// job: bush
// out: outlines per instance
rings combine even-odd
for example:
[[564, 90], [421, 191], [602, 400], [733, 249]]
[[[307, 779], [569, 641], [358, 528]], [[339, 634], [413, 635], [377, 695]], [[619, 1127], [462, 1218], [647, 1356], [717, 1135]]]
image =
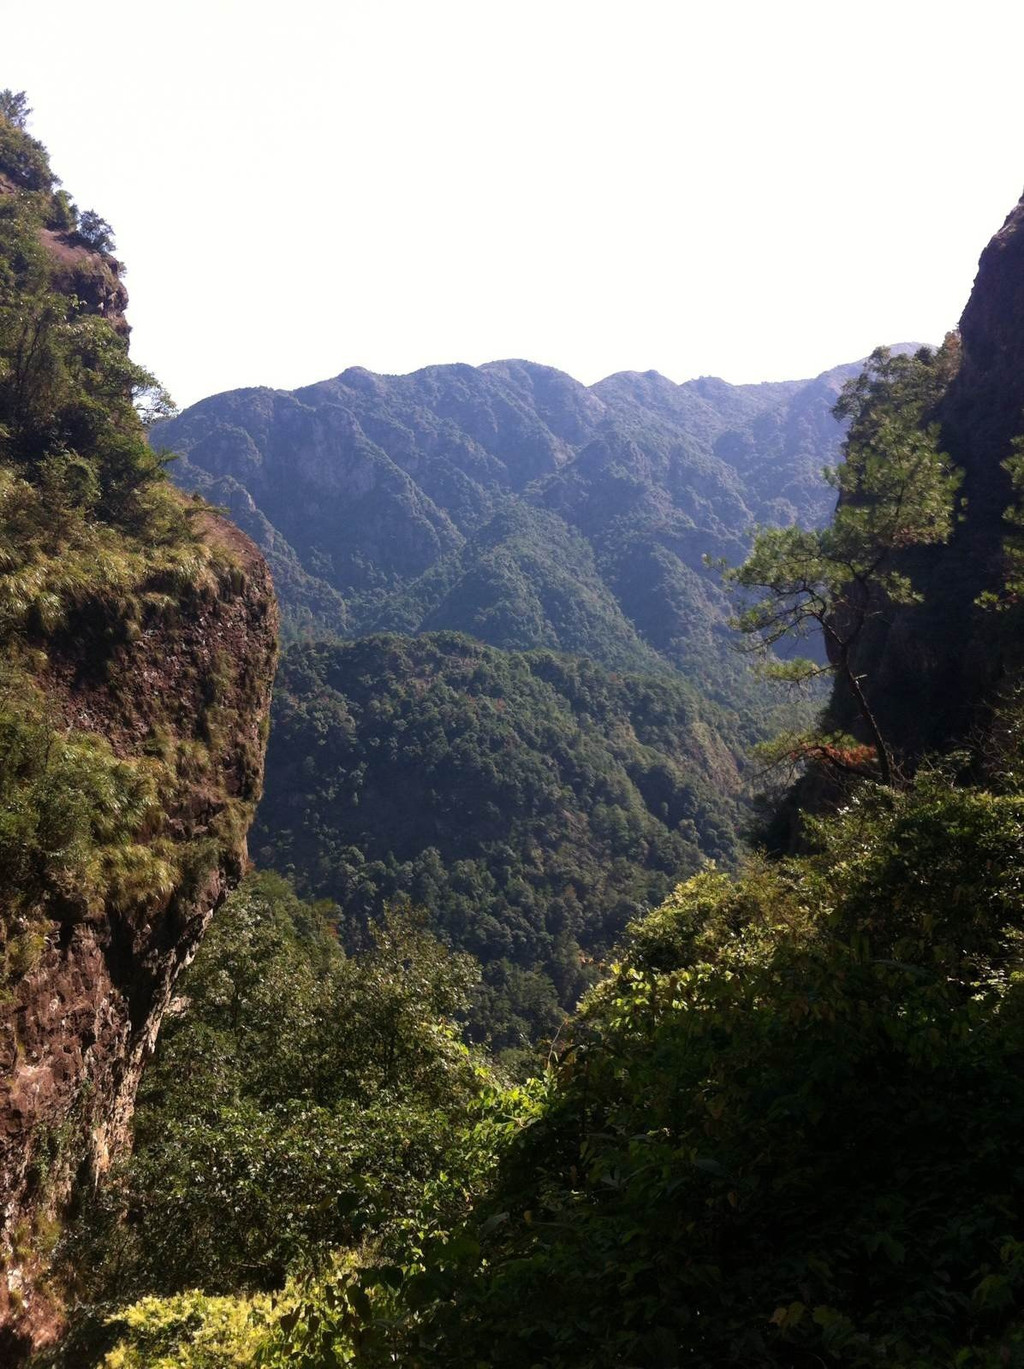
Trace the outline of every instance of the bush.
[[445, 1227], [428, 1203], [391, 1285], [372, 1267], [309, 1285], [300, 1316], [277, 1324], [273, 1344], [282, 1364], [311, 1369], [335, 1348], [357, 1364], [413, 1363], [438, 1369], [480, 1363], [518, 1369], [812, 1364], [991, 1367], [1024, 1363], [1024, 1177], [1018, 1161], [1024, 1115], [1024, 939], [1020, 882], [1024, 872], [1024, 799], [954, 787], [943, 774], [928, 774], [911, 793], [867, 792], [817, 829], [818, 853], [776, 865], [755, 863], [737, 880], [706, 871], [680, 887], [664, 907], [632, 928], [626, 957], [583, 1007], [561, 1058], [540, 1087], [492, 1101], [474, 1135], [495, 1175], [467, 1224]]
[[199, 1283], [210, 1293], [280, 1288], [291, 1269], [324, 1262], [335, 1247], [356, 1245], [371, 1231], [378, 1247], [386, 1248], [443, 1168], [467, 1108], [487, 1081], [487, 1071], [462, 1043], [454, 1015], [465, 1008], [475, 974], [468, 958], [451, 954], [426, 932], [410, 909], [391, 913], [362, 957], [347, 958], [338, 947], [322, 906], [303, 904], [276, 875], [248, 878], [217, 917], [181, 987], [180, 1011], [165, 1024], [157, 1057], [144, 1079], [136, 1115], [134, 1153], [123, 1171], [86, 1213], [64, 1256], [80, 1294], [91, 1300], [183, 1292]]

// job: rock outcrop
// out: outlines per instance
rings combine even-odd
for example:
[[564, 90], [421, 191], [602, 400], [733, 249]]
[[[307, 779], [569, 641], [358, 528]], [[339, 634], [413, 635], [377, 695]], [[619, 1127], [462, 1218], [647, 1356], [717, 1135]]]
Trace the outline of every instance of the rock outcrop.
[[[127, 338], [130, 330], [125, 314], [129, 296], [121, 278], [121, 264], [110, 253], [92, 248], [74, 230], [42, 225], [38, 231], [39, 240], [54, 265], [54, 283], [61, 293], [80, 302], [83, 312], [102, 316], [122, 338]], [[25, 189], [0, 168], [0, 199], [17, 197]]]
[[72, 618], [50, 642], [44, 688], [65, 730], [102, 735], [120, 757], [137, 760], [172, 738], [202, 738], [203, 759], [191, 782], [184, 776], [165, 796], [158, 823], [183, 855], [174, 887], [95, 909], [70, 905], [46, 926], [38, 960], [0, 999], [0, 1327], [0, 1361], [5, 1363], [56, 1334], [61, 1319], [44, 1281], [47, 1238], [79, 1186], [95, 1184], [126, 1140], [137, 1086], [179, 974], [193, 956], [208, 921], [246, 865], [246, 832], [261, 790], [268, 711], [276, 654], [276, 607], [266, 566], [250, 542], [230, 526], [210, 516], [202, 534], [219, 558], [215, 584], [182, 595], [174, 611], [153, 619], [135, 640], [110, 643], [94, 622]]
[[[963, 471], [964, 509], [949, 544], [918, 550], [907, 557], [906, 568], [922, 598], [919, 604], [881, 612], [857, 649], [856, 665], [868, 684], [883, 730], [910, 764], [923, 755], [949, 749], [988, 729], [992, 707], [1000, 703], [1005, 685], [1022, 663], [1017, 613], [1001, 613], [979, 605], [980, 595], [1001, 593], [1005, 579], [1004, 541], [1008, 530], [1004, 514], [1014, 495], [1004, 464], [1016, 436], [1024, 434], [1024, 198], [982, 253], [972, 292], [960, 322], [961, 363], [932, 418], [940, 424], [940, 445]], [[839, 687], [831, 710], [836, 725], [857, 731], [855, 712]]]
[[1010, 480], [1000, 464], [1010, 453], [1012, 440], [1024, 431], [1024, 197], [983, 252], [973, 289], [960, 321], [962, 352], [961, 367], [951, 386], [941, 413], [944, 444], [964, 471], [964, 492], [967, 503], [966, 517], [954, 547], [960, 556], [969, 551], [975, 577], [987, 583], [999, 575], [999, 565], [993, 561], [1005, 532], [1002, 516], [1011, 496]]
[[97, 1183], [127, 1140], [137, 1086], [180, 971], [189, 963], [210, 918], [247, 863], [246, 835], [260, 792], [277, 642], [277, 607], [266, 563], [251, 542], [231, 526], [171, 487], [156, 467], [131, 398], [152, 380], [127, 357], [126, 294], [103, 220], [79, 215], [57, 184], [42, 146], [0, 113], [0, 819], [0, 1365], [13, 1365], [60, 1333], [60, 1294], [47, 1277], [47, 1261], [63, 1217], [82, 1191]]

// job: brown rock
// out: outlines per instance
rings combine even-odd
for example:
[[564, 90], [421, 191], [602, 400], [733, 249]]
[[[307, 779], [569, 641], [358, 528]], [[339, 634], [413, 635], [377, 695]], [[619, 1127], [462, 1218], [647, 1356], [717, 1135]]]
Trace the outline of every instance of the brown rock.
[[218, 675], [218, 710], [227, 723], [212, 734], [213, 778], [167, 800], [166, 821], [178, 840], [186, 843], [220, 832], [210, 865], [157, 902], [95, 911], [50, 924], [42, 958], [0, 1004], [0, 1256], [0, 1363], [7, 1364], [60, 1333], [59, 1303], [46, 1285], [41, 1233], [61, 1212], [79, 1185], [96, 1183], [127, 1139], [136, 1090], [179, 973], [192, 959], [207, 923], [246, 865], [245, 831], [260, 793], [265, 733], [276, 652], [277, 611], [268, 572], [257, 551], [237, 530], [210, 515], [204, 538], [230, 555], [216, 589], [183, 596], [177, 615], [154, 622], [136, 641], [109, 645], [87, 621], [73, 620], [49, 646], [51, 666], [47, 684], [54, 707], [70, 727], [102, 733], [122, 756], [137, 756], [155, 728], [185, 729], [201, 716], [213, 671]]

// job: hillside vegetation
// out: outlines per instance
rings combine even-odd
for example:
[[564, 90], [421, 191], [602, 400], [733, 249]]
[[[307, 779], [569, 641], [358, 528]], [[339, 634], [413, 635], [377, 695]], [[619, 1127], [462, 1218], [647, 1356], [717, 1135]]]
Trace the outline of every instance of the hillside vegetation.
[[430, 912], [432, 925], [486, 966], [472, 1021], [494, 1046], [517, 1046], [553, 1031], [594, 974], [588, 962], [608, 948], [631, 917], [662, 900], [682, 872], [695, 870], [707, 859], [734, 860], [741, 785], [737, 760], [743, 740], [735, 720], [723, 720], [680, 679], [614, 675], [588, 661], [546, 653], [504, 653], [452, 633], [408, 638], [384, 636], [333, 645], [295, 645], [282, 658], [267, 764], [267, 790], [251, 840], [258, 863], [291, 874], [301, 892], [337, 901], [350, 940], [391, 901], [407, 899]]
[[[308, 1369], [328, 1363], [611, 1369], [615, 1366], [871, 1364], [988, 1368], [1020, 1362], [1022, 1193], [1018, 1159], [1024, 1053], [1020, 1011], [1024, 818], [1019, 793], [960, 785], [952, 770], [933, 770], [902, 793], [864, 785], [839, 816], [814, 823], [809, 854], [774, 864], [754, 861], [736, 877], [705, 870], [680, 886], [658, 910], [629, 926], [621, 959], [586, 1001], [545, 1074], [524, 1086], [497, 1088], [484, 1076], [432, 1124], [444, 1154], [427, 1146], [364, 1049], [362, 980], [380, 952], [325, 980], [313, 909], [299, 910], [287, 891], [263, 884], [258, 916], [249, 895], [196, 963], [189, 1006], [164, 1048], [122, 1203], [116, 1259], [100, 1253], [106, 1297], [154, 1291], [102, 1328], [109, 1369], [257, 1364]], [[420, 1038], [434, 1008], [425, 1000], [408, 1015], [389, 1013], [400, 1059], [424, 1039], [447, 1051], [451, 1028]], [[364, 1058], [358, 1128], [300, 1098], [343, 1096]], [[449, 1066], [434, 1065], [402, 1085], [449, 1088]], [[386, 1005], [397, 981], [385, 978], [367, 1002]], [[264, 1293], [287, 1265], [293, 1273], [273, 1302]], [[424, 980], [414, 972], [401, 998], [411, 1004]], [[274, 942], [295, 946], [287, 975]], [[151, 1264], [145, 1252], [170, 1239], [168, 1255]], [[253, 977], [254, 956], [267, 965], [266, 990]], [[188, 1291], [191, 1271], [201, 1271], [205, 1294]], [[395, 1156], [388, 1117], [406, 1138]]]
[[[960, 750], [920, 765], [863, 644], [906, 610], [935, 618], [933, 565], [983, 541], [992, 548], [977, 614], [995, 613], [997, 646], [1019, 632], [1019, 508], [979, 529], [993, 509], [968, 503], [958, 522], [960, 481], [935, 415], [978, 360], [952, 345], [893, 366], [881, 352], [848, 398], [858, 406], [835, 521], [821, 534], [766, 532], [743, 567], [750, 585], [776, 595], [785, 632], [799, 631], [808, 601], [863, 671], [835, 653], [830, 663], [849, 692], [861, 691], [870, 713], [850, 718], [854, 736], [819, 735], [815, 753], [780, 743], [790, 762], [814, 754], [814, 768], [800, 792], [821, 810], [802, 817], [798, 850], [779, 858], [751, 857], [733, 871], [702, 867], [624, 929], [618, 953], [560, 1035], [545, 1068], [523, 1084], [492, 1077], [467, 1105], [442, 1171], [403, 1193], [401, 1223], [363, 1231], [309, 1268], [295, 1261], [274, 1302], [248, 1280], [215, 1298], [192, 1291], [138, 1300], [109, 1323], [106, 1369], [141, 1369], [167, 1358], [199, 1369], [225, 1358], [284, 1369], [326, 1365], [588, 1369], [816, 1365], [972, 1369], [1024, 1364], [1024, 1185], [1018, 1155], [1023, 1104], [1024, 841], [1019, 673], [1008, 655], [1000, 690], [956, 737]], [[620, 738], [625, 717], [643, 747], [631, 677], [591, 676], [545, 653], [517, 658], [523, 679], [569, 670], [573, 712], [592, 712], [604, 736]], [[307, 677], [318, 695], [332, 653], [398, 651], [401, 677], [430, 699], [429, 652], [460, 638], [305, 649], [325, 664]], [[372, 701], [369, 674], [333, 717], [354, 737]], [[430, 829], [434, 790], [418, 788], [401, 825]], [[946, 678], [945, 643], [914, 656], [913, 670]], [[376, 815], [402, 800], [398, 778], [368, 802]], [[777, 625], [759, 601], [744, 625], [769, 637]], [[518, 781], [515, 765], [496, 768], [491, 782]], [[323, 694], [319, 737], [334, 735]], [[585, 687], [606, 703], [579, 708]], [[407, 652], [429, 654], [413, 669]], [[457, 697], [475, 698], [464, 678]]]
[[[11, 92], [0, 94], [0, 488], [11, 531], [0, 565], [6, 676], [0, 709], [0, 820], [6, 1048], [0, 1358], [39, 1348], [35, 1369], [797, 1369], [1023, 1369], [1024, 1348], [1024, 708], [1021, 575], [1024, 472], [1024, 200], [987, 250], [960, 338], [898, 358], [881, 348], [840, 398], [851, 424], [830, 487], [840, 499], [827, 525], [799, 493], [829, 377], [815, 387], [672, 386], [657, 375], [614, 377], [591, 389], [522, 362], [384, 378], [356, 370], [295, 395], [249, 390], [203, 402], [175, 427], [196, 483], [233, 503], [282, 566], [294, 629], [333, 627], [331, 639], [293, 641], [282, 664], [254, 851], [263, 866], [236, 889], [259, 771], [274, 616], [247, 543], [164, 482], [134, 406], [151, 383], [126, 360], [109, 230], [59, 196]], [[769, 662], [790, 681], [833, 673], [838, 687], [819, 727], [778, 737], [770, 756], [798, 772], [777, 852], [740, 853], [742, 754], [773, 722], [736, 671], [704, 552], [732, 557], [738, 627], [768, 650], [820, 629], [829, 655]], [[58, 275], [81, 250], [102, 290], [88, 306]], [[122, 1142], [143, 1061], [155, 1042], [128, 1151]], [[39, 1314], [60, 1295], [68, 1324], [60, 1341]], [[754, 513], [768, 524], [748, 543], [738, 521]]]
[[463, 1045], [456, 1016], [466, 1008], [478, 971], [469, 957], [454, 955], [425, 931], [419, 916], [395, 912], [380, 923], [360, 958], [346, 957], [331, 930], [331, 906], [303, 903], [277, 875], [251, 875], [221, 910], [181, 986], [182, 1000], [162, 1034], [160, 1052], [140, 1091], [132, 1155], [121, 1162], [100, 1194], [85, 1205], [60, 1249], [61, 1272], [78, 1298], [184, 1292], [199, 1285], [219, 1295], [241, 1287], [272, 1292], [296, 1265], [330, 1261], [332, 1251], [367, 1232], [400, 1234], [426, 1183], [437, 1182], [469, 1107], [491, 1082], [487, 1059]]

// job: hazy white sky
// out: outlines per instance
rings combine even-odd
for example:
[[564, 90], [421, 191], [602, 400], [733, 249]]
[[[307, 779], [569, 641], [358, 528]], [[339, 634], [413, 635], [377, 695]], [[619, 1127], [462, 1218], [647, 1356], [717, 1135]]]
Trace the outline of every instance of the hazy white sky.
[[181, 404], [239, 384], [297, 387], [356, 365], [397, 373], [435, 362], [524, 357], [558, 366], [589, 383], [614, 370], [655, 368], [677, 380], [713, 372], [735, 382], [809, 376], [890, 340], [938, 340], [960, 315], [982, 249], [1024, 187], [1024, 104], [1019, 96], [1024, 9], [1011, 3], [803, 0], [314, 0], [103, 0], [0, 1], [4, 39], [0, 84], [27, 90], [35, 112], [31, 125], [75, 199], [110, 220], [128, 270], [134, 355], [160, 375]]

